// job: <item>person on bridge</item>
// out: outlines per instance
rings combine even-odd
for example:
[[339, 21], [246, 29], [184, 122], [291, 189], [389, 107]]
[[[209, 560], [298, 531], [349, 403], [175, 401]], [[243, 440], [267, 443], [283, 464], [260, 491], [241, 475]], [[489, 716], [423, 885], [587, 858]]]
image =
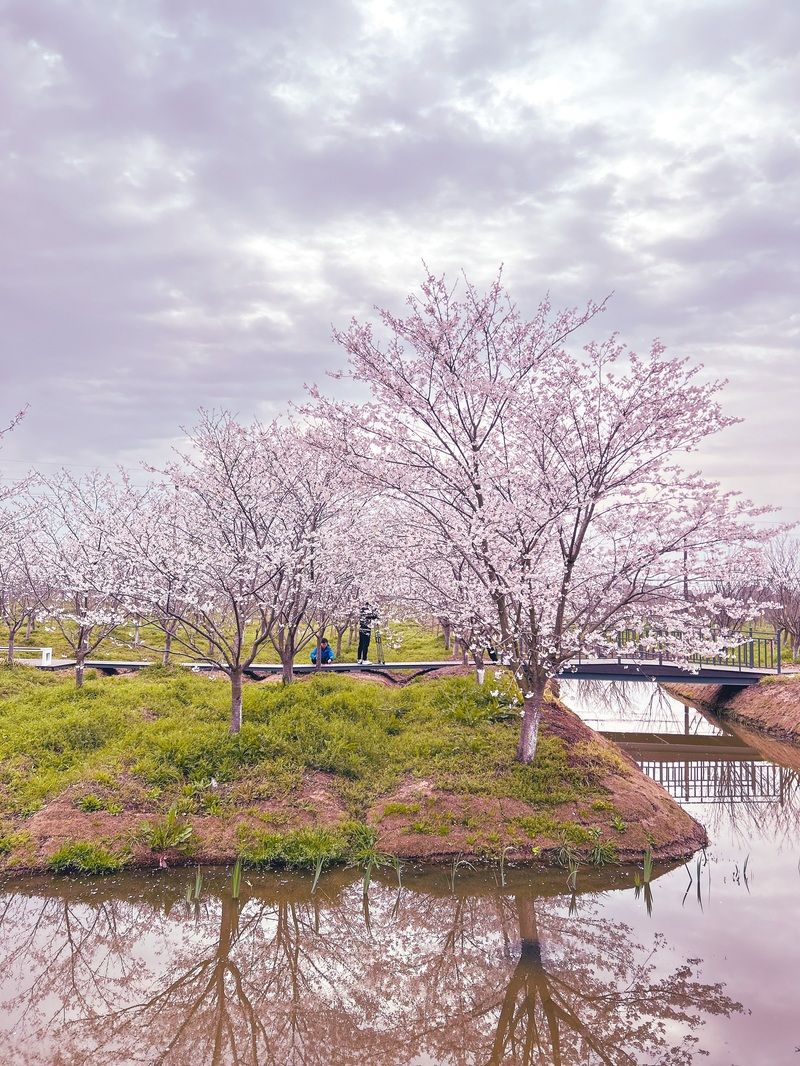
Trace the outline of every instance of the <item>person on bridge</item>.
[[[320, 661], [321, 665], [327, 665], [334, 662], [335, 657], [334, 652], [326, 638], [322, 638], [319, 645], [320, 657]], [[315, 646], [310, 655], [311, 663], [316, 665], [317, 661], [317, 649]]]
[[368, 656], [373, 622], [377, 620], [378, 616], [369, 603], [365, 603], [361, 608], [359, 620], [359, 640], [357, 654], [357, 660], [358, 664], [369, 664]]

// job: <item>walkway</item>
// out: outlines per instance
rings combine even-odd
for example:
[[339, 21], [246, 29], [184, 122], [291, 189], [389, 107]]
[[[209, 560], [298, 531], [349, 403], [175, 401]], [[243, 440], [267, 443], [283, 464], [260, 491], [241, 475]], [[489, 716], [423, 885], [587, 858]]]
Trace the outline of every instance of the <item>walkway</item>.
[[[676, 663], [627, 659], [580, 658], [565, 665], [557, 676], [564, 679], [667, 682], [684, 681], [696, 684], [711, 684], [743, 687], [757, 684], [762, 678], [779, 672], [776, 668], [758, 668], [713, 664], [702, 664], [694, 672]], [[360, 664], [337, 662], [320, 668], [326, 672], [391, 674], [395, 672], [424, 674], [441, 668], [461, 665], [461, 659]], [[86, 660], [84, 667], [108, 674], [138, 670], [153, 664], [152, 661], [100, 660]], [[256, 663], [246, 669], [246, 675], [254, 679], [264, 678], [282, 673], [282, 665], [273, 663]], [[219, 665], [209, 661], [195, 662], [179, 661], [176, 665], [203, 672], [220, 670]], [[74, 667], [75, 660], [54, 660], [46, 666], [27, 660], [28, 664], [41, 669], [61, 669]], [[314, 673], [317, 667], [307, 663], [293, 665], [294, 673], [298, 675]], [[493, 663], [487, 662], [486, 669], [491, 669]]]

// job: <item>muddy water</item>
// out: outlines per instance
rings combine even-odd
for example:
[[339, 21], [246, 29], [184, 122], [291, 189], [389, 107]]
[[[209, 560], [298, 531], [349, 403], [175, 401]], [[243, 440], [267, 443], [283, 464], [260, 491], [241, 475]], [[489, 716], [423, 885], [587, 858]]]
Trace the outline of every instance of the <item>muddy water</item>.
[[[706, 720], [674, 703], [651, 704], [639, 693], [632, 709], [618, 706], [602, 691], [568, 697], [596, 725], [624, 735], [651, 760], [647, 767], [709, 825], [714, 844], [689, 864], [656, 875], [647, 891], [634, 887], [632, 870], [580, 870], [574, 894], [562, 870], [535, 876], [524, 870], [499, 870], [403, 870], [401, 888], [394, 872], [364, 885], [356, 871], [325, 874], [313, 895], [308, 877], [249, 876], [236, 902], [225, 873], [206, 871], [196, 901], [194, 872], [168, 871], [89, 882], [41, 880], [6, 886], [0, 901], [0, 1063], [212, 1064], [459, 1064], [689, 1064], [764, 1066], [800, 1061], [800, 1021], [795, 983], [800, 954], [795, 934], [799, 917], [797, 749], [771, 749], [771, 762], [761, 758], [750, 737], [732, 739]], [[784, 775], [765, 773], [779, 754], [786, 765]], [[668, 736], [709, 738], [705, 755], [702, 741], [670, 741]], [[653, 758], [660, 745], [668, 758]], [[649, 745], [644, 734], [663, 738]]]

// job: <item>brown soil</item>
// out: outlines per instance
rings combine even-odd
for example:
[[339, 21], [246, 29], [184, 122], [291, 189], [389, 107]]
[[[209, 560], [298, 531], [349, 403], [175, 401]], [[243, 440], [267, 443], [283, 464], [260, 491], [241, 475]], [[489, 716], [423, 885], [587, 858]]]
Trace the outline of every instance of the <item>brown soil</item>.
[[671, 695], [720, 716], [742, 724], [751, 729], [759, 730], [786, 741], [800, 743], [800, 674], [792, 673], [762, 681], [758, 684], [744, 688], [716, 685], [671, 684], [663, 686]]

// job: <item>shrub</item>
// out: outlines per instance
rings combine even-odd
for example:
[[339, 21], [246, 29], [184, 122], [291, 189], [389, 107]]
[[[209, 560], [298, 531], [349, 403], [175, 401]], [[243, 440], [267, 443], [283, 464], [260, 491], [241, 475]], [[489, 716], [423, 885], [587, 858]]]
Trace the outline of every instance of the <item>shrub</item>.
[[83, 796], [77, 800], [75, 805], [84, 812], [90, 812], [105, 811], [114, 815], [122, 813], [123, 809], [123, 805], [118, 802], [105, 800], [91, 793]]
[[174, 804], [164, 817], [153, 823], [147, 822], [142, 823], [139, 830], [139, 838], [146, 843], [155, 851], [163, 851], [171, 849], [186, 850], [190, 845], [194, 832], [190, 823], [178, 813], [178, 808]]
[[185, 668], [169, 664], [157, 663], [153, 663], [138, 670], [138, 677], [143, 680], [148, 681], [156, 681], [170, 679], [181, 673], [185, 673]]
[[341, 831], [318, 828], [308, 828], [283, 833], [266, 831], [251, 833], [249, 843], [242, 849], [241, 858], [249, 865], [259, 867], [315, 868], [317, 864], [343, 861], [346, 853], [346, 838]]
[[128, 861], [128, 857], [116, 855], [100, 844], [89, 842], [71, 842], [62, 846], [47, 862], [48, 869], [52, 872], [62, 874], [73, 873], [95, 875], [105, 875], [118, 872]]

